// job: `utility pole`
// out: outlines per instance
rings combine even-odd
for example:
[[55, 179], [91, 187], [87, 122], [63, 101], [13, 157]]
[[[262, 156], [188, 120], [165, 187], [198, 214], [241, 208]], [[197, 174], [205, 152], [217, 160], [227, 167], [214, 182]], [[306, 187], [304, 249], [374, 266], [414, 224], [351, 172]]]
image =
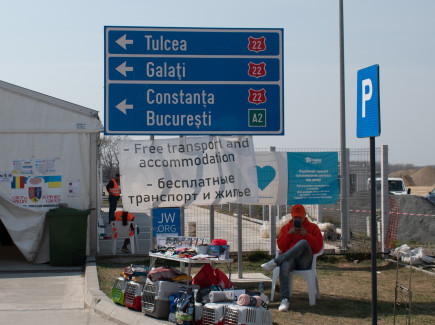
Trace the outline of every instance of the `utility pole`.
[[348, 175], [347, 171], [346, 138], [345, 115], [345, 86], [344, 63], [344, 41], [343, 18], [343, 0], [339, 0], [339, 35], [340, 57], [340, 147], [341, 151], [340, 160], [340, 169], [341, 173], [340, 184], [340, 200], [341, 222], [342, 231], [341, 240], [341, 249], [348, 249], [349, 237], [349, 225], [348, 218], [349, 210], [348, 201], [346, 196], [347, 190], [347, 181]]

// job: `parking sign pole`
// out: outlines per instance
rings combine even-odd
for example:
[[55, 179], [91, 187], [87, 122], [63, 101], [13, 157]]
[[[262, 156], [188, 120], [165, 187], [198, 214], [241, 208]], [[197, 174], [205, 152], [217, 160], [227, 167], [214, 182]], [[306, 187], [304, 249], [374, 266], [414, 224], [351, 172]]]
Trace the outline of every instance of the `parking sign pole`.
[[375, 156], [375, 137], [370, 137], [370, 171], [371, 193], [371, 267], [372, 289], [372, 324], [377, 324], [377, 275], [376, 270], [377, 266], [376, 257], [377, 230], [376, 209], [376, 187]]
[[372, 287], [372, 324], [377, 324], [377, 284], [376, 261], [377, 232], [376, 209], [376, 177], [375, 168], [376, 164], [375, 159], [375, 136], [379, 136], [381, 132], [380, 113], [379, 72], [379, 65], [374, 65], [358, 71], [357, 78], [357, 138], [370, 137], [370, 174], [371, 196], [371, 223], [370, 227], [371, 233], [371, 265]]

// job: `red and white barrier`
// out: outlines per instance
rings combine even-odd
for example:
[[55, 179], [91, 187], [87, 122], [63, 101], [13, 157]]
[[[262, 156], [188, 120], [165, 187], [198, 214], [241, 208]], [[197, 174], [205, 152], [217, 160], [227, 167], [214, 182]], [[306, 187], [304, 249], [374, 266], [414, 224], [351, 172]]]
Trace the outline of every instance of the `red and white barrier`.
[[[394, 212], [390, 212], [390, 214], [404, 215], [417, 216], [422, 216], [435, 217], [435, 215], [425, 214], [418, 214], [406, 213]], [[349, 210], [350, 212], [363, 213], [371, 213], [371, 210]], [[323, 208], [323, 210], [338, 211], [340, 211], [340, 209], [337, 209]]]

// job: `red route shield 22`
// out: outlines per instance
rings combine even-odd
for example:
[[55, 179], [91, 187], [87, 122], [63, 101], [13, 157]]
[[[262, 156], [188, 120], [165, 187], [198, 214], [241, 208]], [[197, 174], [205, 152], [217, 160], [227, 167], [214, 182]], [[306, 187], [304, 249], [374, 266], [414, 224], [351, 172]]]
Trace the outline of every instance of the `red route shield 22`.
[[247, 39], [249, 40], [248, 47], [248, 49], [251, 51], [258, 52], [267, 50], [266, 49], [266, 42], [265, 44], [266, 38], [263, 36], [259, 38], [255, 38], [251, 36]]
[[264, 88], [260, 90], [255, 90], [251, 88], [249, 90], [249, 94], [248, 101], [251, 103], [258, 105], [266, 102], [266, 94], [265, 96], [266, 91]]
[[256, 64], [252, 62], [249, 63], [249, 68], [248, 72], [249, 76], [251, 76], [257, 78], [264, 77], [266, 74], [266, 68], [265, 70], [266, 63], [262, 62], [258, 64]]

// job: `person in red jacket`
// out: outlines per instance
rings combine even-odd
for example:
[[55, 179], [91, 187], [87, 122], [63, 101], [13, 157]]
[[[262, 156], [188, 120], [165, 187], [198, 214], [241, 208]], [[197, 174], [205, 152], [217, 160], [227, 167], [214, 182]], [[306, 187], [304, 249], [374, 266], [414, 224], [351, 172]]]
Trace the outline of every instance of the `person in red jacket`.
[[[115, 221], [122, 221], [123, 226], [127, 226], [129, 220], [130, 221], [134, 221], [135, 216], [127, 211], [116, 211], [115, 214]], [[128, 247], [128, 246], [130, 243], [130, 239], [128, 238], [126, 238], [122, 247], [121, 246], [121, 251], [126, 253], [130, 253], [131, 252]], [[129, 229], [132, 231], [134, 231], [134, 229]]]
[[297, 204], [292, 207], [291, 212], [292, 220], [281, 228], [277, 241], [277, 245], [282, 255], [260, 266], [267, 271], [272, 271], [276, 266], [280, 266], [279, 280], [280, 278], [280, 291], [282, 300], [278, 310], [281, 311], [287, 311], [289, 307], [289, 298], [290, 296], [289, 287], [291, 279], [290, 274], [292, 270], [303, 270], [311, 268], [313, 254], [319, 252], [323, 246], [323, 237], [318, 226], [307, 219], [305, 209], [302, 205]]

